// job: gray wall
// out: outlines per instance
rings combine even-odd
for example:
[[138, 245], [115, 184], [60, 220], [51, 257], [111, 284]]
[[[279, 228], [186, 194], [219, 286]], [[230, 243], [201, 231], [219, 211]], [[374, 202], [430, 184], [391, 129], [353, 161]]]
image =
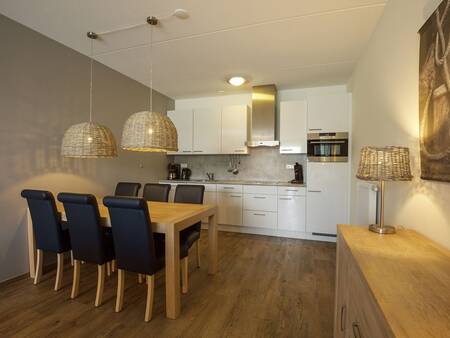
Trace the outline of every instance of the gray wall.
[[[161, 179], [166, 176], [167, 157], [162, 154], [135, 153], [119, 150], [119, 157], [115, 159], [65, 159], [60, 156], [60, 146], [63, 133], [70, 125], [87, 121], [89, 117], [89, 58], [80, 54], [5, 17], [0, 15], [0, 39], [2, 43], [0, 55], [0, 198], [0, 281], [28, 272], [28, 263], [26, 237], [26, 204], [19, 194], [23, 188], [47, 189], [56, 193], [62, 191], [87, 192], [102, 195], [113, 193], [116, 181], [125, 180], [144, 182]], [[148, 97], [148, 88], [96, 62], [94, 70], [94, 120], [110, 127], [119, 143], [123, 124], [131, 113], [145, 110]], [[159, 112], [173, 109], [174, 101], [154, 91], [154, 106]]]
[[239, 155], [239, 174], [235, 175], [227, 172], [230, 159], [229, 155], [213, 155], [208, 156], [202, 155], [189, 156], [191, 155], [170, 156], [171, 162], [180, 163], [186, 163], [192, 171], [192, 178], [199, 179], [206, 178], [206, 172], [214, 172], [216, 179], [245, 180], [287, 181], [294, 179], [294, 173], [293, 169], [286, 169], [286, 164], [294, 164], [298, 162], [303, 165], [304, 175], [306, 180], [306, 155], [283, 155], [279, 154], [279, 148], [264, 148], [250, 149], [250, 155]]

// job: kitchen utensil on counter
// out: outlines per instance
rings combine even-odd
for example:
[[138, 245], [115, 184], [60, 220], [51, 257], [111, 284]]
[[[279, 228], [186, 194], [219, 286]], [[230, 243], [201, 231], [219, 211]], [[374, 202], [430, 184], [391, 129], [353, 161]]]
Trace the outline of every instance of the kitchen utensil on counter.
[[181, 173], [181, 165], [177, 163], [169, 163], [168, 166], [168, 180], [176, 180], [180, 179]]
[[192, 173], [191, 169], [187, 168], [183, 168], [181, 174], [181, 179], [184, 180], [190, 180], [191, 175]]
[[214, 181], [214, 173], [210, 172], [207, 172], [206, 174], [208, 178], [208, 181]]
[[239, 173], [238, 165], [240, 164], [240, 160], [238, 155], [230, 155], [230, 157], [229, 166], [227, 171], [236, 175]]
[[302, 165], [300, 165], [297, 161], [294, 166], [294, 174], [295, 178], [289, 183], [298, 184], [304, 184], [303, 171]]

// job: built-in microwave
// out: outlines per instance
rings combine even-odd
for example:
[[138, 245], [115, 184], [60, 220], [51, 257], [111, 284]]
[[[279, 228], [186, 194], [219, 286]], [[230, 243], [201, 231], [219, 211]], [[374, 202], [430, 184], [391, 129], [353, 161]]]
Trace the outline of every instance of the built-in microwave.
[[307, 136], [307, 156], [309, 161], [314, 162], [348, 162], [348, 138], [349, 136], [347, 132], [336, 132], [334, 133], [309, 133]]

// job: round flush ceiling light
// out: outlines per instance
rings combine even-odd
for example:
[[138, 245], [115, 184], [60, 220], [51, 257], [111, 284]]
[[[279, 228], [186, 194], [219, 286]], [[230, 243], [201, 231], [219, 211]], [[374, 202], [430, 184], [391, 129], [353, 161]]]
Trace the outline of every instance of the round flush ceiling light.
[[246, 79], [244, 77], [240, 76], [234, 76], [228, 79], [228, 83], [232, 85], [237, 87], [243, 85], [246, 81]]

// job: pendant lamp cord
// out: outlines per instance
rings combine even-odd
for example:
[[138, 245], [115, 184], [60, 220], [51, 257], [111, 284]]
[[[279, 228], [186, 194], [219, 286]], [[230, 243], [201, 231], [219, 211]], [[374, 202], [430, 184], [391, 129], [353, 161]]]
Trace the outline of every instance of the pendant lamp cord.
[[90, 62], [90, 122], [92, 122], [92, 110], [93, 102], [92, 104], [93, 90], [93, 39], [90, 39], [90, 55], [91, 53]]
[[150, 38], [150, 88], [149, 107], [149, 111], [152, 112], [153, 112], [153, 42], [152, 44], [153, 36], [153, 25], [150, 25], [150, 34], [149, 32]]

